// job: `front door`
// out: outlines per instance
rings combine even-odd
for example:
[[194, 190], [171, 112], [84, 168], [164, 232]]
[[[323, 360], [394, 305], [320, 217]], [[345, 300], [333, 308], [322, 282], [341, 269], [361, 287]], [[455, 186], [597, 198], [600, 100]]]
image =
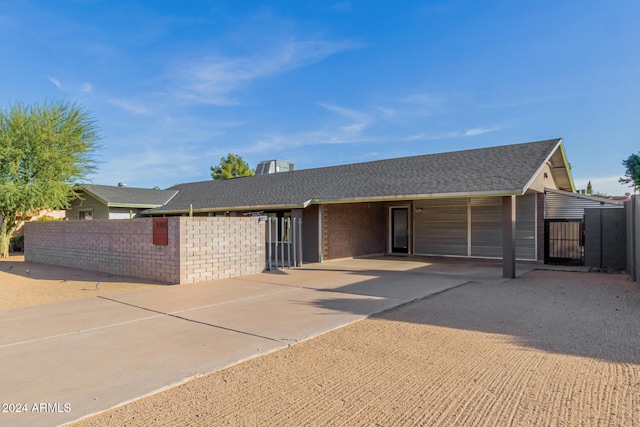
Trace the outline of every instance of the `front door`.
[[409, 253], [408, 212], [408, 208], [391, 208], [391, 253]]

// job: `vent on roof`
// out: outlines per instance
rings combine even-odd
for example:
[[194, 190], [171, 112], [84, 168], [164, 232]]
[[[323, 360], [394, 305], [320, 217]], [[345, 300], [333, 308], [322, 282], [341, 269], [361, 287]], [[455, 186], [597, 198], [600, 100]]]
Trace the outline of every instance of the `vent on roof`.
[[257, 175], [268, 174], [273, 173], [293, 171], [294, 169], [294, 163], [282, 160], [268, 160], [266, 161], [262, 161], [257, 165], [255, 173]]

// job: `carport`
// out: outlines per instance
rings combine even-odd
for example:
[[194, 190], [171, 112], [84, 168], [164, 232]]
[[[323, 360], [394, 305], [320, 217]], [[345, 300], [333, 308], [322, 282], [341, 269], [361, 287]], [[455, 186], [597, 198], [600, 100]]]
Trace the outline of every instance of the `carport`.
[[221, 215], [236, 216], [269, 211], [280, 211], [302, 219], [302, 259], [306, 262], [321, 262], [332, 259], [382, 254], [504, 259], [504, 277], [514, 277], [516, 260], [541, 261], [543, 257], [544, 188], [575, 191], [561, 138], [542, 141], [320, 168], [299, 170], [227, 180], [217, 180], [181, 184], [171, 188], [178, 192], [166, 205], [143, 212], [149, 215]]

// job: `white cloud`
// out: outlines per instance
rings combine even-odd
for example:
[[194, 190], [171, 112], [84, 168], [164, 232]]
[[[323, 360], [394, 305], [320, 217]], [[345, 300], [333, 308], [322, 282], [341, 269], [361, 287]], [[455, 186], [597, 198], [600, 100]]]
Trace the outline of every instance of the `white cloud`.
[[49, 76], [48, 79], [51, 83], [55, 85], [59, 90], [62, 90], [62, 86], [60, 82], [56, 78]]
[[435, 140], [457, 138], [472, 137], [488, 133], [499, 131], [504, 128], [499, 126], [495, 126], [493, 127], [481, 127], [473, 128], [462, 131], [452, 131], [443, 133], [433, 134], [422, 133], [411, 135], [406, 137], [402, 139], [406, 141], [431, 140]]
[[[101, 164], [100, 171], [91, 178], [96, 183], [107, 185], [114, 185], [119, 182], [126, 182], [129, 186], [150, 188], [156, 185], [166, 187], [175, 184], [194, 180], [194, 170], [201, 156], [182, 143], [178, 146], [174, 145], [168, 146], [148, 145], [128, 151], [125, 156], [111, 156], [105, 163]], [[202, 179], [206, 179], [207, 168], [200, 166]], [[162, 182], [171, 182], [163, 186]]]
[[83, 83], [82, 83], [79, 89], [80, 92], [84, 94], [91, 94], [93, 91], [93, 86], [91, 83], [85, 82]]
[[239, 102], [231, 97], [231, 93], [256, 79], [268, 77], [289, 71], [296, 68], [307, 66], [325, 59], [330, 56], [340, 52], [361, 47], [353, 42], [335, 42], [319, 40], [305, 41], [289, 40], [270, 49], [267, 49], [268, 53], [263, 53], [241, 57], [229, 57], [222, 55], [212, 55], [202, 60], [179, 65], [179, 71], [175, 72], [174, 79], [178, 88], [175, 94], [181, 97], [195, 102], [216, 105], [230, 105]]
[[497, 131], [502, 130], [502, 127], [477, 127], [479, 128], [475, 128], [469, 129], [464, 132], [464, 136], [475, 136], [483, 134]]
[[87, 95], [93, 93], [93, 85], [88, 82], [84, 82], [78, 86], [74, 88], [69, 89], [68, 87], [64, 87], [58, 79], [48, 75], [47, 79], [55, 86], [62, 91], [69, 91], [76, 92], [82, 95]]
[[372, 118], [369, 114], [354, 110], [328, 104], [318, 104], [326, 109], [352, 121], [353, 122], [340, 127], [341, 132], [343, 139], [347, 136], [356, 137], [362, 134], [365, 129], [371, 124]]
[[111, 98], [107, 102], [118, 107], [127, 112], [132, 113], [138, 115], [144, 115], [149, 114], [152, 112], [149, 108], [142, 104], [136, 102], [123, 100], [121, 99]]

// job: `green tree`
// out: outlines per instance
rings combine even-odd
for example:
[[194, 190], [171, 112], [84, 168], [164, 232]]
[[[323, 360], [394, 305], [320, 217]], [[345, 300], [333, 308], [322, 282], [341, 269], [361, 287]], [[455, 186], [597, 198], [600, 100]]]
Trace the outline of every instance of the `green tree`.
[[48, 101], [41, 105], [26, 106], [19, 102], [0, 112], [0, 257], [8, 257], [11, 234], [30, 213], [45, 209], [53, 209], [66, 208], [75, 193], [73, 184], [95, 170], [93, 155], [98, 148], [99, 132], [94, 121], [87, 112], [77, 105], [62, 101]]
[[221, 158], [219, 166], [211, 166], [211, 175], [214, 180], [221, 179], [227, 179], [245, 176], [250, 176], [254, 175], [255, 171], [249, 167], [248, 163], [243, 160], [241, 156], [229, 153], [227, 157]]
[[593, 190], [592, 185], [590, 180], [587, 185], [586, 192], [586, 194], [590, 194], [589, 195], [593, 194]]
[[628, 184], [634, 188], [634, 194], [640, 186], [640, 152], [637, 154], [632, 154], [625, 160], [623, 160], [622, 165], [626, 167], [625, 173], [625, 177], [619, 179], [619, 183]]

